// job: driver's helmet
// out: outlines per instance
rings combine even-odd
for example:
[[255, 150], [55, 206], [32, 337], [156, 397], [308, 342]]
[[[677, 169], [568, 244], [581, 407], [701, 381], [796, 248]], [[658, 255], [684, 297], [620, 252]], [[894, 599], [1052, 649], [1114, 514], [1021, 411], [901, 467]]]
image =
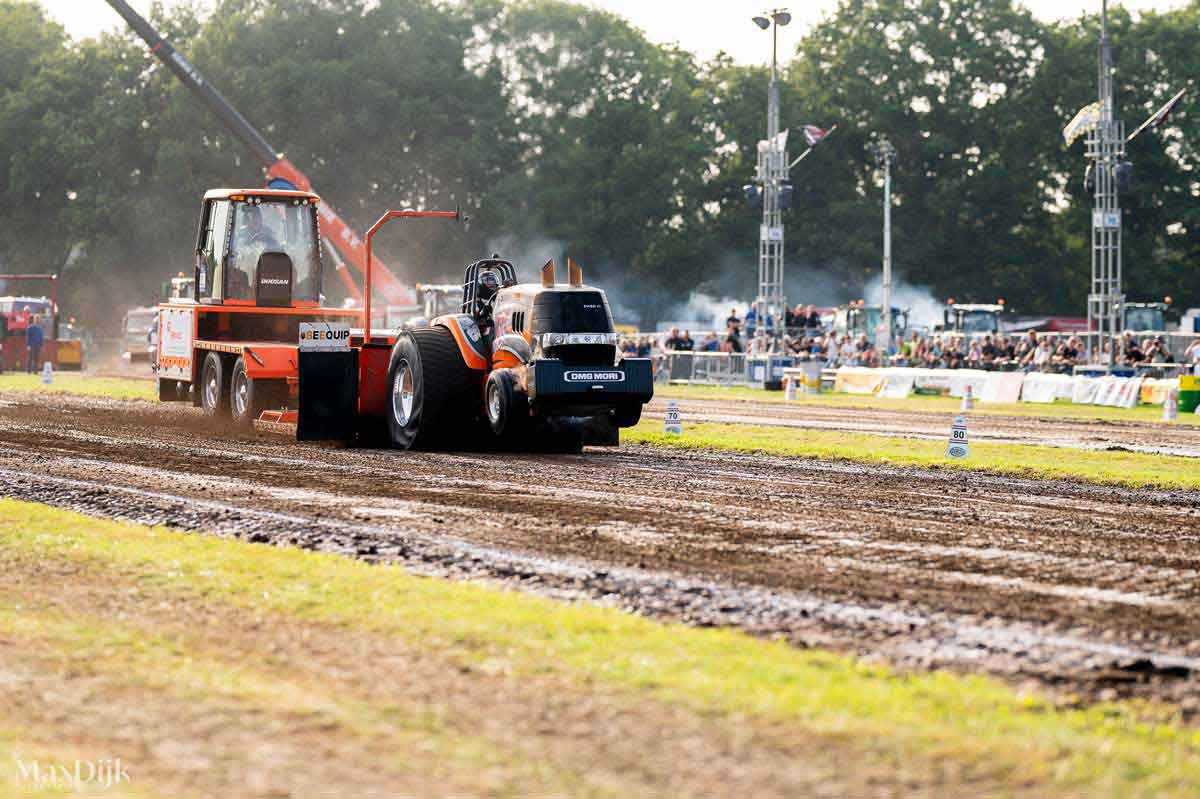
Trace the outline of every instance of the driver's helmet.
[[500, 286], [499, 279], [494, 271], [488, 270], [480, 273], [478, 277], [478, 294], [481, 299], [489, 299], [499, 290]]

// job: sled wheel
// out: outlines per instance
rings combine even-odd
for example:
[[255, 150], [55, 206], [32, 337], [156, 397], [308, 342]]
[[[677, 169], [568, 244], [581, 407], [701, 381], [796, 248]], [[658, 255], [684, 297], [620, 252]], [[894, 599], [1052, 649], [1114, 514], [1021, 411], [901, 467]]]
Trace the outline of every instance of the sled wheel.
[[283, 408], [287, 401], [287, 391], [286, 382], [281, 380], [259, 380], [250, 378], [246, 372], [244, 357], [239, 357], [234, 365], [230, 385], [230, 407], [233, 420], [239, 427], [250, 428], [263, 411]]
[[230, 394], [227, 388], [229, 377], [227, 364], [218, 353], [210, 352], [205, 357], [202, 373], [200, 391], [201, 406], [205, 415], [215, 422], [222, 422], [230, 416]]

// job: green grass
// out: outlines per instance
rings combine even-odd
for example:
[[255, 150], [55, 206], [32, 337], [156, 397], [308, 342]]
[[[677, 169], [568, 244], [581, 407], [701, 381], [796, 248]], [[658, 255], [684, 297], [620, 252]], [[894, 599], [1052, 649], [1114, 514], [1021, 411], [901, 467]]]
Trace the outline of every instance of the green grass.
[[55, 373], [51, 385], [44, 385], [40, 375], [7, 372], [0, 375], [0, 394], [7, 392], [38, 392], [100, 397], [127, 400], [157, 400], [157, 385], [153, 380], [98, 377], [63, 372]]
[[[706, 448], [778, 455], [846, 460], [859, 463], [886, 464], [995, 472], [1035, 478], [1063, 478], [1118, 485], [1200, 490], [1200, 461], [1192, 458], [1131, 452], [1079, 450], [1053, 447], [987, 442], [970, 442], [970, 458], [952, 461], [946, 457], [947, 441], [906, 438], [859, 433], [805, 430], [772, 426], [712, 423], [685, 423], [683, 436], [664, 435], [661, 420], [644, 420], [634, 428], [622, 431], [623, 441], [686, 448]], [[947, 438], [950, 431], [947, 415]]]
[[43, 562], [78, 563], [136, 580], [145, 590], [197, 596], [299, 619], [387, 633], [431, 651], [448, 651], [468, 666], [501, 663], [513, 675], [554, 675], [584, 690], [593, 685], [682, 704], [725, 721], [750, 718], [789, 725], [795, 736], [828, 735], [869, 748], [878, 762], [905, 762], [915, 758], [1004, 780], [1016, 790], [1034, 783], [1046, 786], [1037, 795], [1134, 796], [1194, 796], [1200, 793], [1200, 733], [1151, 708], [1115, 703], [1081, 709], [1062, 708], [988, 678], [944, 673], [905, 675], [848, 657], [796, 648], [727, 630], [693, 629], [657, 623], [608, 608], [567, 604], [475, 584], [413, 577], [396, 568], [371, 566], [350, 559], [287, 548], [274, 548], [94, 519], [33, 504], [0, 499], [0, 547]]
[[[655, 397], [682, 399], [713, 399], [777, 403], [793, 405], [838, 408], [867, 408], [892, 411], [920, 411], [949, 413], [958, 410], [962, 401], [957, 398], [939, 396], [913, 395], [904, 399], [883, 398], [872, 395], [855, 395], [838, 393], [800, 394], [795, 401], [785, 401], [783, 391], [768, 391], [737, 386], [709, 386], [669, 385], [655, 387]], [[981, 415], [999, 415], [1049, 419], [1068, 419], [1137, 422], [1162, 424], [1162, 409], [1158, 406], [1140, 406], [1130, 409], [1074, 404], [1068, 401], [1059, 401], [1051, 404], [1011, 403], [976, 403], [973, 413]], [[1181, 414], [1176, 424], [1200, 426], [1200, 414]]]

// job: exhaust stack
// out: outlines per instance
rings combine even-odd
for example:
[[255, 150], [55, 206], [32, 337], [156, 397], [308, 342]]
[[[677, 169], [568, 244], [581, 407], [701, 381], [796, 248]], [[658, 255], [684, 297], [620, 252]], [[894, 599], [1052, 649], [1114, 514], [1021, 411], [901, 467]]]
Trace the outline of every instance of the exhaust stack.
[[569, 276], [569, 284], [574, 287], [581, 287], [583, 284], [583, 276], [582, 269], [572, 258], [568, 257], [567, 261]]
[[556, 279], [556, 267], [553, 257], [541, 268], [541, 285], [546, 288], [551, 288], [555, 285]]

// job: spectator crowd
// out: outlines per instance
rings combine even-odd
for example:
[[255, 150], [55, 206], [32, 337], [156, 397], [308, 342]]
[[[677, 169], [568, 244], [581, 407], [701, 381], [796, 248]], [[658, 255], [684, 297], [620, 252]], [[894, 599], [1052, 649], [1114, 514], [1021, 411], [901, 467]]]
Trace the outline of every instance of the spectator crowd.
[[[821, 360], [825, 367], [856, 366], [868, 367], [891, 366], [956, 369], [963, 368], [1005, 371], [1071, 372], [1074, 366], [1086, 362], [1085, 344], [1079, 335], [1029, 331], [1023, 334], [970, 336], [953, 333], [923, 333], [915, 330], [898, 341], [886, 358], [866, 334], [840, 334], [824, 326], [813, 305], [798, 306], [788, 314], [786, 335], [769, 337], [766, 352], [792, 355], [803, 360]], [[649, 358], [667, 352], [688, 352], [759, 353], [760, 340], [754, 336], [755, 324], [753, 308], [742, 318], [732, 308], [722, 332], [708, 331], [697, 342], [688, 330], [672, 328], [669, 333], [627, 338], [620, 343], [622, 354]], [[1170, 364], [1175, 361], [1163, 335], [1136, 337], [1127, 331], [1124, 335], [1116, 361], [1120, 365]], [[1200, 365], [1200, 337], [1184, 353], [1183, 364]]]

